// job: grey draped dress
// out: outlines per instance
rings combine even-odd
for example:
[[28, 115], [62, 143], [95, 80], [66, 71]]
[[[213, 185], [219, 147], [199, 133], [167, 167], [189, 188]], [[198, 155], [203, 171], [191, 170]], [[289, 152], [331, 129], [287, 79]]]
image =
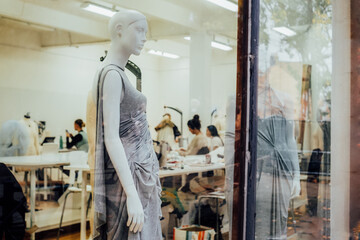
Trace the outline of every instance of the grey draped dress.
[[[95, 175], [94, 198], [95, 212], [94, 225], [94, 239], [109, 240], [138, 240], [142, 239], [151, 240], [157, 240], [161, 239], [161, 227], [160, 223], [161, 211], [161, 187], [158, 174], [159, 168], [158, 161], [154, 151], [146, 117], [146, 97], [132, 86], [122, 69], [115, 65], [108, 65], [103, 68], [98, 75], [97, 116], [96, 138], [95, 161]], [[103, 112], [103, 98], [106, 97], [103, 92], [104, 78], [109, 71], [115, 71], [119, 73], [119, 81], [122, 81], [124, 89], [124, 95], [119, 107], [120, 115], [120, 127], [119, 136], [124, 147], [126, 155], [136, 188], [144, 210], [145, 218], [143, 229], [140, 233], [133, 234], [126, 225], [128, 217], [127, 214], [126, 195], [109, 156], [104, 143]]]
[[293, 132], [293, 121], [285, 119], [283, 116], [274, 115], [263, 119], [258, 119], [257, 167], [257, 181], [256, 204], [256, 235], [255, 239], [260, 240], [287, 240], [287, 224], [289, 201], [290, 201], [294, 175], [299, 172], [299, 165], [297, 153], [297, 148]]

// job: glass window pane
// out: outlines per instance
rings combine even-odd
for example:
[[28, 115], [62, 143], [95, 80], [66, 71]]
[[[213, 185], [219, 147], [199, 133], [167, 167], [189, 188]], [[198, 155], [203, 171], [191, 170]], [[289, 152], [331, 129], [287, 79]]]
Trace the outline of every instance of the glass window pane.
[[256, 239], [328, 239], [330, 235], [330, 150], [331, 140], [330, 134], [332, 59], [332, 6], [330, 1], [322, 0], [313, 1], [261, 0], [260, 27], [258, 105], [257, 183], [256, 198]]

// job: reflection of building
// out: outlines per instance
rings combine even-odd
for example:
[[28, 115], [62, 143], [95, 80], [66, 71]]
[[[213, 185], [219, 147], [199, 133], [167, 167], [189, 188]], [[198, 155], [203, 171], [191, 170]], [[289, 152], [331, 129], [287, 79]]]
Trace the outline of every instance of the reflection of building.
[[269, 83], [272, 88], [281, 92], [283, 92], [291, 96], [293, 103], [295, 103], [294, 109], [295, 111], [295, 116], [298, 116], [300, 109], [300, 104], [301, 82], [302, 67], [302, 63], [298, 62], [275, 62], [268, 70]]

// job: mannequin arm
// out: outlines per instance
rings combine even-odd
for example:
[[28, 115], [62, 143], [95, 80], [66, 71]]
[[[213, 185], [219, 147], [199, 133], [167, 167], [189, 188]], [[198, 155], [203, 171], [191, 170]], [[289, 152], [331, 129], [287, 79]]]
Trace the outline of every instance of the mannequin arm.
[[127, 198], [127, 203], [128, 219], [127, 226], [130, 226], [130, 231], [136, 232], [141, 231], [144, 221], [144, 212], [136, 189], [134, 184], [133, 179], [128, 163], [124, 148], [119, 136], [119, 131], [120, 113], [119, 108], [122, 95], [123, 83], [122, 85], [121, 76], [115, 71], [111, 71], [106, 75], [103, 90], [104, 91], [103, 98], [104, 139], [107, 150], [114, 167], [126, 194]]

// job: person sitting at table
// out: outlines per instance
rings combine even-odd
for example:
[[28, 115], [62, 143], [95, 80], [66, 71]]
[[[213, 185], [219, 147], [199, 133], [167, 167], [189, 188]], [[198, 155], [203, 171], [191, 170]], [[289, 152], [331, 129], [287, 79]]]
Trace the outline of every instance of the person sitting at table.
[[[67, 131], [66, 132], [66, 145], [67, 149], [71, 149], [74, 146], [76, 146], [77, 150], [88, 152], [89, 147], [88, 143], [88, 139], [87, 135], [83, 130], [84, 126], [85, 128], [85, 124], [81, 119], [77, 119], [74, 123], [74, 128], [77, 132], [78, 130], [78, 134], [74, 136], [72, 134]], [[71, 141], [70, 143], [70, 139], [71, 137]]]
[[179, 150], [180, 155], [184, 156], [191, 155], [201, 155], [209, 153], [209, 151], [208, 142], [206, 137], [201, 131], [201, 124], [200, 120], [199, 115], [194, 115], [193, 119], [189, 120], [187, 124], [190, 132], [195, 135], [195, 136], [189, 145], [187, 149], [188, 150], [182, 149]]
[[208, 137], [209, 141], [209, 145], [210, 151], [214, 151], [215, 150], [219, 147], [224, 146], [223, 140], [220, 137], [218, 133], [217, 128], [213, 125], [209, 125], [207, 128], [206, 136]]

